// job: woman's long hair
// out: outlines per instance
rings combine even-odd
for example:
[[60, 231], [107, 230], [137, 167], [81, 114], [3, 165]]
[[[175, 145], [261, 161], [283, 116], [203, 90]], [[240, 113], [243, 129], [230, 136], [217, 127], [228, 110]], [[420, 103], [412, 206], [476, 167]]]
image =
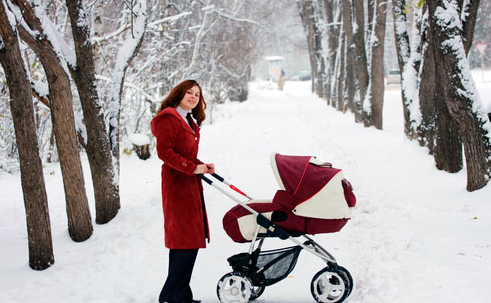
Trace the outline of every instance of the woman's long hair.
[[157, 114], [166, 108], [170, 106], [176, 108], [184, 97], [187, 91], [191, 88], [195, 86], [199, 87], [200, 94], [199, 101], [196, 107], [192, 111], [192, 116], [196, 119], [198, 127], [202, 125], [200, 124], [206, 119], [205, 110], [207, 106], [204, 99], [200, 85], [194, 80], [185, 80], [173, 88], [170, 92], [165, 98], [162, 102], [158, 110]]

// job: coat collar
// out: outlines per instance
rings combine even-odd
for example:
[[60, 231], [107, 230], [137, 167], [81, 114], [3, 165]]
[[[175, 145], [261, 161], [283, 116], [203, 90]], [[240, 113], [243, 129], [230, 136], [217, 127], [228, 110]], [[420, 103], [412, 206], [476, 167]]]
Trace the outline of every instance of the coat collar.
[[170, 115], [177, 117], [180, 121], [182, 125], [183, 128], [187, 131], [192, 133], [193, 134], [198, 134], [199, 132], [199, 128], [195, 123], [193, 119], [190, 119], [190, 126], [187, 122], [178, 112], [176, 108], [172, 107], [167, 107], [158, 114], [157, 116], [163, 116], [167, 114]]

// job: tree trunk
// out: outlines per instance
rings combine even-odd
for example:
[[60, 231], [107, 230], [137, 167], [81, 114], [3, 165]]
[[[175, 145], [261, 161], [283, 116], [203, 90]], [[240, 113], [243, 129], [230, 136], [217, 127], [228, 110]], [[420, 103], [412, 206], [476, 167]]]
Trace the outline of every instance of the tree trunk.
[[[468, 6], [464, 8], [467, 14], [467, 18], [463, 22], [463, 33], [464, 37], [463, 37], [465, 53], [468, 54], [472, 46], [473, 42], [474, 30], [477, 17], [477, 12], [480, 4], [480, 0], [473, 0], [469, 1]], [[467, 2], [467, 1], [458, 1], [461, 2]]]
[[411, 126], [411, 114], [410, 110], [412, 99], [407, 95], [411, 90], [416, 87], [416, 81], [413, 77], [405, 78], [407, 68], [414, 68], [408, 65], [411, 55], [411, 48], [407, 26], [406, 4], [406, 0], [392, 0], [394, 28], [395, 42], [399, 67], [401, 74], [401, 89], [404, 123], [404, 131], [407, 137], [411, 139], [415, 138], [416, 133], [414, 131]]
[[[69, 235], [74, 241], [79, 242], [86, 240], [92, 235], [93, 230], [89, 208], [85, 190], [83, 173], [77, 143], [70, 82], [68, 77], [50, 41], [47, 37], [39, 20], [28, 1], [15, 0], [21, 10], [25, 21], [30, 30], [19, 28], [20, 36], [33, 49], [43, 65], [49, 85], [51, 115], [63, 178], [67, 210]], [[34, 37], [29, 34], [35, 30], [40, 34]]]
[[365, 126], [374, 126], [378, 129], [382, 129], [383, 119], [383, 108], [385, 84], [384, 83], [384, 48], [385, 28], [386, 16], [387, 2], [383, 2], [377, 1], [375, 4], [375, 13], [374, 28], [372, 34], [372, 38], [370, 42], [371, 45], [370, 82], [371, 87], [370, 92], [371, 107], [368, 113], [368, 118], [365, 122]]
[[346, 51], [345, 53], [346, 45], [346, 37], [344, 33], [344, 29], [345, 28], [341, 27], [340, 34], [340, 38], [337, 57], [338, 59], [336, 70], [337, 70], [336, 81], [334, 87], [336, 91], [336, 95], [335, 105], [337, 109], [342, 111], [344, 99], [346, 72], [345, 63], [346, 65]]
[[358, 95], [355, 100], [356, 111], [355, 112], [355, 118], [356, 122], [362, 122], [362, 105], [363, 99], [367, 92], [368, 82], [369, 77], [368, 74], [368, 64], [366, 52], [365, 37], [365, 22], [364, 1], [353, 1], [354, 16], [356, 27], [353, 31], [353, 39], [355, 50], [355, 57], [356, 63], [355, 68], [358, 90]]
[[441, 81], [435, 81], [435, 93], [436, 91], [434, 102], [436, 118], [435, 129], [435, 135], [434, 158], [436, 166], [439, 170], [443, 170], [450, 173], [454, 173], [460, 171], [463, 165], [462, 152], [462, 142], [459, 138], [455, 124], [449, 112], [445, 103], [445, 97], [441, 93], [447, 84], [443, 82], [443, 77], [442, 72], [438, 70], [436, 73], [436, 79], [441, 79]]
[[422, 37], [421, 39], [424, 44], [423, 57], [423, 64], [421, 67], [419, 93], [421, 116], [421, 122], [417, 130], [418, 134], [418, 139], [421, 146], [426, 146], [429, 150], [430, 154], [434, 154], [435, 143], [436, 115], [436, 111], [435, 102], [438, 96], [436, 86], [437, 88], [438, 82], [433, 79], [437, 79], [436, 62], [435, 64], [433, 48], [434, 40], [431, 36], [431, 32], [426, 25], [425, 29], [422, 33]]
[[321, 7], [318, 1], [312, 2], [312, 17], [311, 15], [313, 29], [314, 39], [314, 54], [316, 66], [317, 80], [315, 84], [315, 88], [316, 94], [321, 98], [325, 97], [324, 96], [325, 67], [325, 64], [323, 55], [322, 36], [322, 32], [320, 28], [320, 16], [322, 13]]
[[[66, 0], [66, 3], [71, 23], [72, 33], [74, 39], [77, 62], [77, 66], [69, 66], [73, 78], [76, 84], [79, 94], [83, 111], [85, 123], [87, 131], [87, 144], [86, 148], [92, 176], [92, 182], [94, 190], [96, 211], [96, 223], [103, 224], [108, 222], [115, 217], [120, 207], [119, 185], [116, 180], [117, 176], [117, 169], [114, 165], [110, 148], [108, 135], [104, 118], [104, 112], [98, 96], [95, 77], [94, 58], [92, 50], [92, 45], [90, 41], [90, 32], [86, 12], [81, 0], [73, 1]], [[79, 22], [83, 20], [87, 22]]]
[[[339, 42], [338, 40], [339, 34], [339, 29], [338, 20], [341, 14], [339, 14], [335, 11], [339, 9], [339, 5], [337, 6], [334, 5], [333, 0], [323, 0], [324, 4], [324, 8], [326, 13], [326, 21], [328, 28], [328, 34], [327, 64], [325, 84], [325, 95], [328, 105], [331, 103], [332, 95], [331, 96], [332, 89], [331, 85], [334, 81], [335, 73], [336, 55]], [[338, 18], [335, 19], [336, 15]]]
[[308, 0], [306, 1], [301, 1], [297, 2], [298, 9], [307, 38], [307, 43], [311, 68], [311, 73], [312, 77], [311, 81], [312, 85], [311, 88], [312, 92], [316, 92], [315, 88], [317, 83], [318, 75], [316, 65], [315, 50], [314, 31], [312, 15], [312, 0]]
[[[442, 94], [449, 113], [457, 128], [458, 134], [464, 145], [467, 170], [467, 190], [471, 191], [479, 189], [485, 186], [491, 176], [491, 135], [488, 130], [491, 129], [491, 124], [484, 112], [472, 80], [465, 76], [471, 73], [465, 54], [465, 49], [461, 34], [461, 23], [457, 22], [460, 18], [459, 12], [454, 9], [458, 5], [457, 1], [450, 1], [437, 0], [428, 2], [430, 27], [437, 44], [435, 59], [439, 64], [439, 68], [441, 72]], [[452, 18], [453, 22], [449, 22], [448, 18]]]
[[355, 49], [353, 46], [354, 41], [353, 32], [353, 24], [352, 5], [352, 1], [345, 1], [342, 3], [343, 25], [347, 45], [346, 48], [346, 67], [346, 88], [345, 86], [346, 104], [347, 108], [351, 110], [354, 113], [356, 113], [355, 102], [355, 79], [354, 81], [355, 73], [355, 66], [356, 58]]
[[[450, 173], [454, 173], [460, 171], [463, 165], [462, 158], [462, 143], [458, 136], [456, 127], [449, 113], [445, 103], [445, 98], [441, 93], [448, 83], [443, 83], [444, 79], [440, 65], [437, 66], [435, 59], [438, 51], [437, 41], [432, 35], [432, 30], [427, 27], [426, 34], [426, 38], [428, 43], [427, 48], [424, 54], [424, 60], [423, 71], [421, 75], [419, 96], [422, 116], [422, 121], [418, 129], [419, 140], [425, 140], [425, 144], [433, 153], [436, 166], [439, 170], [443, 170]], [[440, 81], [435, 81], [432, 79], [440, 79]]]
[[4, 70], [10, 94], [10, 107], [13, 119], [17, 146], [19, 154], [22, 187], [26, 214], [29, 256], [29, 266], [36, 270], [43, 270], [54, 264], [54, 258], [47, 196], [46, 192], [41, 160], [39, 156], [33, 105], [31, 94], [31, 88], [20, 51], [17, 34], [10, 24], [6, 12], [5, 4], [0, 2], [0, 62]]
[[[436, 146], [434, 155], [437, 168], [448, 172], [453, 173], [460, 171], [463, 166], [462, 143], [458, 135], [456, 126], [445, 105], [445, 97], [439, 93], [435, 93], [435, 106], [437, 114], [436, 125], [436, 133], [438, 134], [435, 138]], [[469, 13], [463, 27], [464, 31], [461, 33], [463, 37], [465, 54], [467, 54], [472, 44], [473, 31], [476, 19], [477, 9], [479, 1], [473, 1], [468, 8]], [[442, 69], [437, 69], [437, 79], [442, 79], [442, 81], [447, 78], [442, 78]], [[441, 87], [436, 92], [441, 92], [442, 87], [446, 85], [452, 85], [449, 83], [444, 84], [440, 81], [436, 84]], [[433, 53], [440, 51], [433, 44]], [[435, 43], [434, 38], [429, 41]], [[463, 3], [459, 3], [460, 8]]]

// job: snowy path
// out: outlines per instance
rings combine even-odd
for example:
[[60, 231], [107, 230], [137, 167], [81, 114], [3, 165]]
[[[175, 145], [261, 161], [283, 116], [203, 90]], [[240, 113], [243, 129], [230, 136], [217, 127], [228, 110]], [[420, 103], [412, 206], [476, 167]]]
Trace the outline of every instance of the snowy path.
[[[269, 157], [272, 152], [300, 155], [313, 155], [342, 169], [354, 187], [358, 202], [353, 218], [339, 233], [318, 235], [314, 238], [333, 254], [353, 275], [356, 287], [347, 302], [380, 303], [430, 302], [435, 303], [464, 302], [485, 303], [491, 298], [491, 235], [491, 185], [472, 194], [465, 191], [465, 172], [451, 175], [436, 170], [431, 156], [415, 142], [408, 142], [403, 135], [400, 93], [397, 89], [387, 90], [384, 112], [384, 132], [354, 124], [352, 115], [335, 111], [309, 92], [309, 82], [287, 82], [283, 93], [262, 81], [251, 86], [250, 102], [223, 104], [214, 111], [214, 124], [203, 126], [200, 154], [202, 160], [216, 163], [218, 173], [255, 198], [272, 198], [278, 187], [270, 168]], [[88, 303], [155, 302], [166, 272], [167, 251], [163, 249], [160, 197], [160, 161], [154, 157], [144, 162], [133, 157], [122, 157], [122, 208], [116, 219], [106, 226], [95, 226], [94, 235], [86, 242], [77, 244], [68, 239], [59, 168], [50, 165], [46, 170], [56, 263], [53, 267], [43, 272], [34, 272], [27, 267], [27, 246], [23, 205], [18, 177], [0, 173], [0, 191], [8, 194], [1, 197], [0, 212], [4, 220], [0, 224], [0, 244], [3, 248], [0, 254], [0, 302], [8, 303], [53, 302]], [[222, 230], [221, 219], [224, 213], [233, 206], [233, 202], [213, 188], [206, 188], [205, 192], [210, 223], [212, 242], [206, 250], [200, 251], [192, 282], [195, 297], [206, 303], [217, 302], [216, 283], [221, 276], [230, 271], [226, 259], [233, 254], [247, 251], [248, 245], [233, 243]], [[310, 294], [310, 280], [324, 265], [318, 258], [302, 252], [296, 267], [288, 278], [268, 288], [257, 302], [315, 302]], [[271, 239], [265, 244], [270, 247], [288, 246], [293, 243]], [[92, 196], [90, 184], [86, 184], [88, 195]]]

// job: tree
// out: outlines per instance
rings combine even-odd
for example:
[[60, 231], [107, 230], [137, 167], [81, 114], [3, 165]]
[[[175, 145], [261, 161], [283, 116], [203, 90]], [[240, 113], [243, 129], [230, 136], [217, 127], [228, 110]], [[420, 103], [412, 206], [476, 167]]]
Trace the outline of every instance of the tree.
[[86, 240], [91, 236], [93, 231], [92, 222], [85, 190], [83, 173], [77, 143], [70, 82], [64, 60], [60, 57], [60, 53], [55, 50], [56, 45], [57, 50], [61, 49], [55, 37], [50, 36], [44, 27], [49, 26], [49, 19], [42, 16], [43, 12], [37, 4], [30, 1], [14, 0], [14, 4], [10, 6], [18, 20], [20, 37], [34, 50], [41, 61], [49, 84], [49, 98], [52, 121], [63, 176], [68, 222], [68, 228], [70, 236], [73, 240], [78, 242]]
[[339, 44], [340, 27], [340, 22], [341, 15], [339, 12], [339, 4], [333, 0], [324, 0], [324, 11], [326, 16], [327, 34], [328, 39], [327, 42], [326, 69], [325, 90], [325, 94], [328, 104], [331, 104], [334, 83], [332, 82], [337, 78], [335, 77], [336, 61], [336, 57], [337, 51]]
[[369, 30], [370, 63], [369, 84], [363, 103], [363, 108], [364, 126], [374, 126], [378, 129], [382, 129], [383, 121], [382, 111], [383, 113], [384, 91], [385, 87], [384, 78], [384, 64], [383, 60], [384, 56], [385, 27], [386, 19], [387, 1], [373, 0], [373, 18], [368, 20], [371, 20], [372, 29]]
[[136, 0], [131, 2], [129, 17], [131, 21], [131, 30], [118, 51], [112, 73], [112, 77], [109, 100], [109, 140], [113, 156], [117, 159], [118, 175], [119, 174], [120, 141], [121, 109], [121, 105], [123, 93], [123, 86], [127, 68], [130, 64], [137, 54], [142, 44], [147, 24], [147, 0]]
[[[486, 185], [491, 175], [491, 124], [483, 108], [471, 77], [469, 65], [466, 56], [465, 38], [462, 37], [462, 29], [466, 28], [463, 23], [467, 20], [468, 9], [472, 10], [472, 6], [462, 5], [457, 0], [437, 0], [428, 2], [430, 27], [436, 43], [435, 60], [441, 64], [438, 75], [442, 82], [442, 94], [449, 113], [456, 126], [458, 134], [464, 145], [467, 171], [467, 190], [471, 191], [479, 189]], [[460, 16], [465, 16], [463, 21]]]
[[366, 95], [367, 91], [369, 78], [368, 63], [365, 40], [365, 15], [363, 1], [353, 1], [352, 6], [353, 11], [352, 16], [354, 17], [353, 30], [354, 53], [355, 59], [355, 107], [355, 118], [357, 122], [362, 122], [362, 99]]
[[[313, 90], [321, 97], [326, 96], [327, 102], [342, 111], [351, 110], [355, 115], [355, 122], [363, 121], [365, 126], [374, 126], [382, 130], [382, 120], [384, 81], [384, 48], [387, 2], [378, 0], [364, 1], [349, 1], [323, 0], [323, 6], [319, 5], [320, 1], [301, 0], [297, 2], [298, 9], [306, 33], [309, 50], [313, 80]], [[327, 51], [325, 51], [322, 43], [323, 39], [327, 40]], [[365, 19], [370, 23], [365, 27]], [[328, 27], [327, 31], [320, 29]], [[368, 43], [364, 42], [368, 39]]]
[[120, 207], [119, 186], [117, 168], [113, 159], [104, 117], [104, 111], [98, 95], [95, 74], [94, 58], [90, 36], [90, 32], [87, 12], [81, 0], [73, 1], [66, 0], [66, 4], [68, 11], [74, 41], [76, 57], [76, 62], [68, 65], [72, 76], [76, 84], [82, 106], [87, 133], [86, 151], [88, 156], [91, 172], [95, 198], [96, 212], [96, 223], [103, 224], [108, 222], [115, 217]]
[[[436, 61], [434, 55], [436, 45], [429, 27], [427, 6], [422, 1], [409, 5], [403, 0], [395, 0], [393, 4], [394, 29], [399, 65], [402, 72], [402, 93], [405, 133], [408, 138], [418, 141], [422, 146], [426, 146], [434, 157], [437, 168], [449, 172], [458, 172], [462, 167], [462, 160], [461, 143], [456, 133], [454, 123], [450, 117], [441, 93], [442, 82], [433, 80], [438, 78]], [[412, 41], [410, 42], [407, 26], [407, 11], [413, 12]]]
[[[401, 89], [403, 109], [404, 125], [405, 134], [410, 138], [415, 138], [417, 125], [415, 124], [420, 120], [419, 101], [415, 92], [417, 89], [417, 71], [413, 62], [413, 54], [410, 41], [408, 28], [406, 11], [408, 7], [405, 0], [392, 0], [395, 41], [399, 66], [401, 73]], [[414, 33], [417, 29], [416, 27], [413, 31]]]
[[312, 82], [312, 91], [316, 93], [319, 97], [324, 97], [324, 76], [325, 64], [323, 56], [322, 37], [322, 32], [320, 28], [320, 20], [322, 13], [321, 7], [318, 5], [318, 1], [306, 0], [302, 0], [297, 3], [302, 22], [307, 36], [307, 42], [309, 50], [309, 55], [311, 64]]
[[43, 270], [54, 264], [54, 260], [48, 204], [41, 161], [39, 155], [33, 106], [31, 94], [31, 87], [20, 51], [18, 35], [14, 25], [10, 24], [9, 20], [15, 19], [4, 3], [0, 1], [0, 62], [5, 72], [10, 94], [10, 106], [14, 124], [21, 171], [21, 180], [26, 214], [29, 256], [29, 266], [36, 270]]

